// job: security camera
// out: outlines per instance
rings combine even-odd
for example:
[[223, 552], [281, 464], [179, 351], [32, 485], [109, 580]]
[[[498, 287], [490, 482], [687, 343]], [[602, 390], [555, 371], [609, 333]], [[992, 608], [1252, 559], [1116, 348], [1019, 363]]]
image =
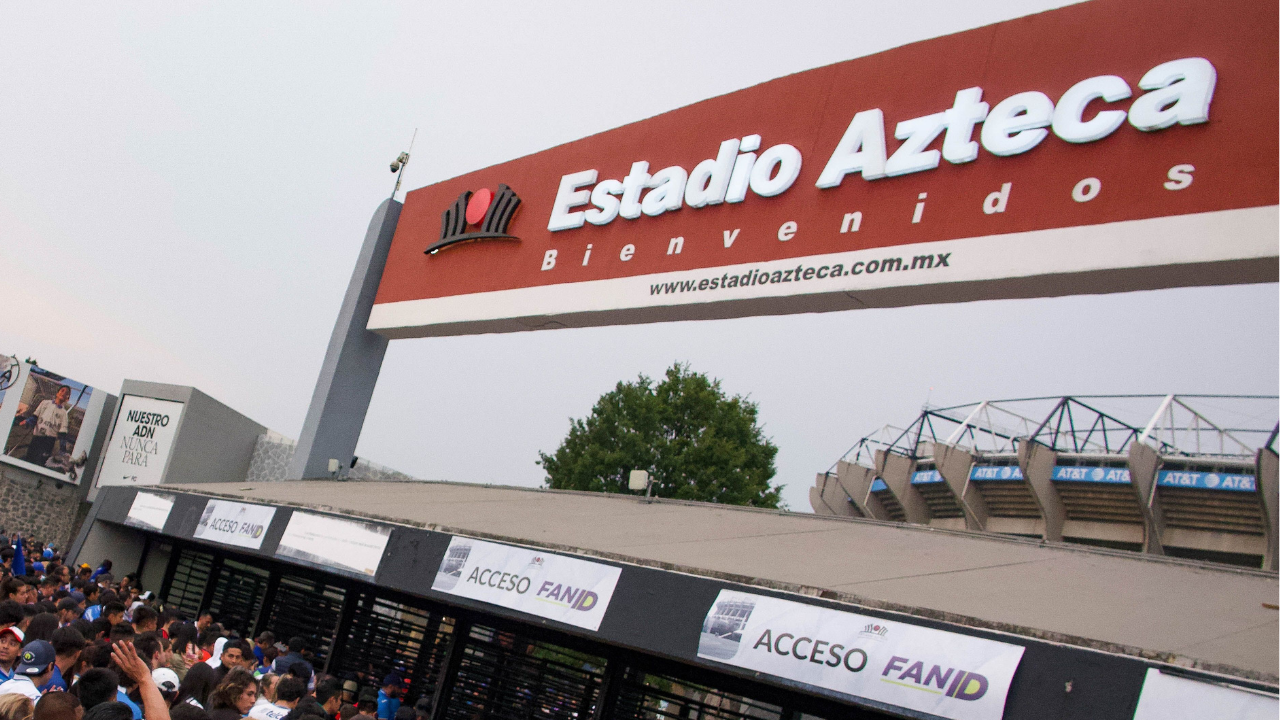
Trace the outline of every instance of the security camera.
[[394, 173], [399, 172], [402, 166], [406, 164], [409, 160], [409, 154], [406, 152], [401, 152], [395, 161], [390, 164], [390, 170]]

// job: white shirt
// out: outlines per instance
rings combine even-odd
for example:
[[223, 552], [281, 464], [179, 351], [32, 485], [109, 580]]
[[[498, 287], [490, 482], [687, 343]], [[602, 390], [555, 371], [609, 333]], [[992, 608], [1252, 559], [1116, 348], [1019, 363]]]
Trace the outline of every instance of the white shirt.
[[40, 700], [41, 694], [30, 677], [23, 675], [16, 675], [11, 679], [0, 684], [0, 696], [10, 694], [23, 694], [35, 701]]
[[290, 713], [290, 709], [279, 705], [267, 703], [268, 704], [256, 705], [248, 712], [248, 718], [255, 720], [281, 720]]
[[60, 433], [68, 433], [69, 426], [67, 409], [50, 400], [43, 400], [34, 412], [37, 421], [34, 436], [55, 437]]

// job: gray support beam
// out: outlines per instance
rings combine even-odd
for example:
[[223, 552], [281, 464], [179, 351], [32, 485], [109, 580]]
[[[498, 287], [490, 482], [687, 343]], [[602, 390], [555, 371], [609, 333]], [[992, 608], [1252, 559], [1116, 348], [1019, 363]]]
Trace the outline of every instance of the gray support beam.
[[974, 463], [974, 455], [958, 447], [941, 443], [934, 443], [934, 456], [935, 464], [944, 481], [959, 500], [965, 515], [966, 530], [985, 531], [989, 513], [985, 500], [976, 484], [969, 481], [970, 472]]
[[911, 483], [915, 461], [911, 458], [877, 449], [876, 454], [876, 464], [879, 476], [886, 484], [890, 491], [902, 506], [908, 523], [927, 524], [931, 518], [931, 514], [924, 499]]
[[840, 460], [837, 464], [837, 479], [840, 486], [865, 517], [881, 520], [889, 520], [890, 516], [878, 498], [871, 493], [871, 487], [877, 475], [873, 469], [846, 462]]
[[1280, 465], [1276, 452], [1267, 447], [1258, 450], [1256, 462], [1256, 485], [1267, 528], [1263, 567], [1272, 571], [1278, 570], [1277, 538], [1279, 534], [1277, 528], [1278, 506], [1280, 499]]
[[323, 478], [328, 476], [328, 459], [338, 459], [344, 467], [350, 466], [388, 343], [387, 339], [366, 329], [370, 314], [402, 207], [401, 203], [389, 198], [379, 206], [371, 221], [336, 322], [300, 437], [285, 479]]
[[834, 515], [846, 517], [857, 517], [862, 516], [850, 501], [851, 499], [834, 477], [827, 476], [822, 491], [822, 500]]
[[1066, 517], [1065, 507], [1052, 480], [1053, 471], [1056, 464], [1057, 453], [1045, 445], [1031, 441], [1022, 441], [1018, 447], [1018, 462], [1027, 486], [1040, 509], [1044, 523], [1044, 540], [1058, 542], [1063, 540], [1063, 527]]
[[1135, 492], [1144, 520], [1144, 533], [1143, 552], [1158, 555], [1163, 555], [1164, 516], [1159, 495], [1156, 491], [1156, 483], [1157, 475], [1162, 459], [1158, 452], [1145, 444], [1136, 441], [1129, 444], [1128, 466], [1132, 487]]

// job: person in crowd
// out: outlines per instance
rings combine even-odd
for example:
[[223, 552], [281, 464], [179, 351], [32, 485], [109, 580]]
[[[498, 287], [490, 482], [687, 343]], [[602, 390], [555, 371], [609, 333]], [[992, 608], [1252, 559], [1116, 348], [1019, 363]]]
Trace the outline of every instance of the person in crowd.
[[215, 657], [214, 653], [218, 648], [218, 641], [222, 639], [220, 634], [209, 630], [200, 631], [197, 642], [198, 647], [201, 652], [201, 661], [207, 662]]
[[66, 679], [74, 677], [76, 668], [79, 663], [81, 654], [87, 643], [83, 635], [75, 629], [70, 627], [63, 627], [54, 631], [51, 641], [55, 654], [55, 662], [53, 674], [49, 682], [39, 688], [43, 693], [52, 690], [69, 690], [69, 685]]
[[86, 714], [99, 704], [116, 701], [119, 685], [119, 679], [115, 672], [103, 667], [94, 667], [85, 671], [76, 682], [73, 688], [85, 710]]
[[84, 586], [82, 592], [84, 596], [84, 603], [85, 609], [82, 615], [83, 618], [89, 621], [97, 619], [101, 614], [102, 608], [100, 594], [100, 588], [95, 584], [90, 583]]
[[39, 600], [53, 600], [54, 596], [58, 589], [58, 579], [52, 575], [47, 575], [39, 582], [38, 593]]
[[24, 695], [15, 693], [10, 695], [0, 696], [0, 720], [31, 720], [35, 705], [31, 699]]
[[255, 705], [255, 709], [260, 706], [274, 704], [277, 698], [276, 693], [276, 687], [280, 678], [274, 674], [268, 673], [257, 678], [259, 683], [259, 690], [258, 699]]
[[56, 615], [51, 613], [40, 613], [31, 618], [24, 632], [24, 641], [28, 643], [35, 640], [51, 640], [53, 632], [58, 628], [58, 619]]
[[174, 704], [170, 711], [171, 720], [210, 720], [208, 713], [203, 709], [187, 702], [182, 702]]
[[214, 659], [209, 660], [208, 664], [215, 668], [219, 685], [224, 681], [228, 673], [235, 669], [243, 669], [245, 649], [245, 641], [228, 640], [222, 644], [221, 652], [217, 658], [217, 665], [214, 665]]
[[[145, 716], [147, 720], [170, 720], [169, 707], [160, 690], [152, 678], [152, 672], [146, 661], [138, 655], [130, 642], [120, 642], [113, 645], [111, 655], [113, 663], [125, 676], [135, 689], [142, 702], [143, 710], [134, 713], [135, 720], [140, 720]], [[123, 702], [123, 697], [116, 698]]]
[[56, 655], [52, 644], [45, 640], [34, 640], [26, 644], [22, 649], [19, 663], [12, 678], [0, 684], [0, 696], [16, 693], [25, 695], [35, 701], [41, 698], [42, 693], [39, 687], [48, 683], [54, 673]]
[[294, 677], [287, 676], [280, 679], [275, 688], [275, 699], [272, 703], [255, 705], [248, 713], [248, 717], [254, 720], [282, 720], [297, 706], [299, 702], [307, 693], [306, 685], [300, 680]]
[[197, 616], [196, 626], [198, 631], [205, 632], [213, 624], [214, 620], [212, 613], [205, 611]]
[[405, 706], [401, 706], [397, 711], [394, 720], [417, 720], [417, 714], [413, 708]]
[[81, 720], [83, 713], [83, 708], [78, 698], [74, 694], [63, 692], [46, 693], [35, 703], [33, 720]]
[[162, 636], [173, 641], [173, 631], [176, 626], [182, 623], [182, 615], [181, 611], [175, 608], [169, 607], [161, 610], [158, 617], [157, 624]]
[[316, 683], [315, 692], [315, 700], [321, 707], [327, 720], [331, 720], [337, 716], [342, 704], [341, 700], [343, 684], [337, 677], [328, 676]]
[[80, 618], [83, 612], [78, 602], [73, 597], [69, 596], [63, 598], [56, 603], [57, 613], [60, 626], [64, 627], [69, 625], [74, 621]]
[[275, 645], [266, 648], [263, 652], [263, 661], [258, 670], [258, 674], [271, 674], [270, 670], [273, 665], [275, 660], [279, 657], [280, 653]]
[[380, 720], [395, 720], [396, 712], [400, 709], [401, 703], [399, 697], [401, 690], [402, 682], [398, 675], [391, 673], [383, 678], [382, 685], [377, 694], [377, 704], [376, 717]]
[[256, 701], [257, 693], [257, 683], [249, 672], [239, 667], [232, 669], [210, 695], [208, 709], [211, 720], [241, 720], [251, 709]]
[[152, 678], [168, 705], [172, 706], [178, 693], [178, 689], [180, 685], [180, 681], [175, 672], [167, 667], [158, 667], [152, 671]]
[[123, 640], [133, 640], [136, 634], [132, 625], [126, 622], [122, 622], [111, 626], [108, 638], [110, 642], [114, 643]]
[[288, 653], [279, 657], [273, 664], [272, 672], [283, 676], [295, 664], [302, 664], [306, 666], [308, 677], [315, 673], [310, 663], [306, 661], [302, 654], [306, 647], [306, 639], [300, 636], [293, 636], [288, 643]]
[[111, 559], [104, 559], [100, 566], [90, 575], [89, 580], [94, 582], [104, 575], [109, 575], [113, 566]]
[[0, 630], [0, 681], [6, 681], [13, 678], [18, 662], [19, 656], [24, 640], [24, 633], [17, 626], [11, 626]]
[[194, 624], [188, 623], [176, 623], [170, 626], [170, 634], [172, 646], [172, 655], [170, 666], [178, 675], [180, 679], [184, 679], [188, 669], [193, 665], [200, 662], [201, 652], [197, 643], [197, 631]]
[[125, 606], [117, 600], [104, 605], [102, 615], [113, 627], [120, 624], [124, 623]]
[[253, 653], [257, 661], [258, 667], [265, 667], [269, 664], [266, 659], [266, 651], [274, 646], [276, 640], [274, 634], [269, 631], [264, 631], [256, 638], [253, 649]]
[[134, 647], [138, 654], [148, 665], [151, 670], [165, 666], [169, 658], [157, 633], [150, 632], [136, 635], [133, 640]]
[[25, 614], [20, 603], [13, 600], [7, 600], [0, 603], [0, 629], [8, 627], [14, 627], [20, 625], [25, 618]]
[[356, 717], [360, 720], [374, 720], [377, 711], [378, 701], [378, 696], [373, 692], [371, 688], [365, 688], [361, 693], [357, 701], [356, 707], [359, 713]]
[[427, 696], [421, 696], [416, 702], [413, 709], [418, 720], [429, 720], [432, 708], [432, 699]]
[[91, 623], [91, 633], [94, 640], [107, 640], [110, 634], [111, 628], [111, 623], [105, 618], [100, 617]]
[[359, 714], [359, 712], [353, 704], [345, 703], [340, 706], [340, 707], [337, 717], [338, 720], [351, 720]]
[[132, 624], [136, 633], [141, 634], [157, 630], [158, 618], [158, 613], [149, 606], [142, 605], [135, 608], [132, 618]]
[[204, 709], [208, 701], [209, 695], [215, 686], [216, 670], [204, 663], [195, 663], [189, 668], [180, 684], [178, 696], [175, 700], [175, 704], [189, 703], [199, 708]]

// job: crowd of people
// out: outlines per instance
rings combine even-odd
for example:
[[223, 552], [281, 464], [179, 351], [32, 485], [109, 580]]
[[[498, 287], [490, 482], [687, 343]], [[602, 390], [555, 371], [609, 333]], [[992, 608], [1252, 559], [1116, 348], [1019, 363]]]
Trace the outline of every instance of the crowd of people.
[[306, 639], [297, 636], [281, 643], [268, 631], [249, 641], [223, 629], [208, 612], [192, 620], [176, 609], [162, 607], [152, 592], [143, 590], [134, 574], [115, 579], [109, 559], [96, 568], [63, 564], [57, 548], [12, 536], [0, 546], [0, 720], [427, 720], [429, 702], [403, 708], [399, 698], [406, 683], [396, 672], [383, 678], [380, 690], [359, 692], [357, 683], [316, 672], [308, 657]]

